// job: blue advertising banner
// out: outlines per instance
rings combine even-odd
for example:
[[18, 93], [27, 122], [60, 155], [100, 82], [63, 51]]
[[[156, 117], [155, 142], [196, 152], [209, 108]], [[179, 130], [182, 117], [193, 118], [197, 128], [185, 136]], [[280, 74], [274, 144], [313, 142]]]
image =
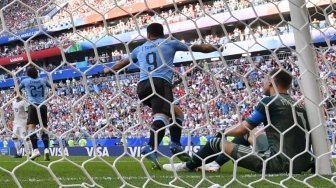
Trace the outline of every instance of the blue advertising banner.
[[[25, 31], [16, 33], [15, 35], [16, 35], [21, 38], [24, 39], [26, 39], [35, 35], [39, 35], [43, 32], [38, 29], [39, 28], [33, 28], [35, 29], [30, 29]], [[19, 39], [15, 36], [11, 35], [4, 35], [6, 36], [1, 36], [0, 39], [0, 45], [3, 44], [17, 40]], [[45, 29], [43, 29], [43, 31], [48, 31]]]
[[[49, 149], [51, 156], [86, 156], [90, 157], [95, 156], [101, 156], [105, 157], [114, 156], [119, 156], [123, 154], [123, 153], [127, 153], [130, 156], [137, 157], [141, 157], [141, 152], [142, 146], [131, 147], [117, 146], [113, 146], [111, 147], [96, 147], [96, 149], [93, 147], [66, 147], [62, 149], [58, 147], [54, 147]], [[170, 157], [172, 155], [170, 151], [169, 146], [159, 146], [159, 151], [163, 154]], [[196, 153], [200, 148], [202, 146], [191, 146], [190, 148], [187, 146], [183, 149], [189, 153], [191, 153], [191, 151]], [[8, 155], [14, 155], [16, 151], [15, 148], [4, 148], [8, 151], [10, 151], [5, 154]], [[21, 153], [25, 154], [24, 148], [21, 148]], [[43, 148], [39, 148], [40, 152], [43, 153]]]
[[[104, 147], [112, 147], [120, 144], [121, 142], [121, 138], [113, 138], [109, 139], [95, 139], [95, 144]], [[146, 145], [147, 142], [148, 144], [148, 139], [150, 138], [127, 138], [127, 145], [131, 147], [141, 146]], [[192, 145], [199, 145], [199, 137], [197, 136], [193, 136], [192, 135], [191, 140]], [[181, 136], [181, 144], [185, 146], [186, 145], [188, 145], [188, 137], [183, 136], [182, 138]], [[86, 144], [87, 147], [93, 147], [94, 144], [93, 143], [91, 139], [86, 139], [87, 143]], [[8, 140], [8, 147], [14, 147], [14, 143], [12, 140]], [[57, 139], [55, 139], [54, 142], [54, 146], [57, 147], [60, 145], [61, 145]], [[44, 147], [42, 140], [38, 140], [38, 147]], [[3, 142], [0, 141], [0, 148], [4, 147], [3, 146]], [[62, 145], [65, 146], [65, 140], [62, 140]], [[208, 139], [212, 138], [209, 135]]]
[[[0, 155], [10, 155], [10, 148], [0, 148]], [[13, 148], [12, 148], [12, 149], [16, 150]]]
[[[125, 153], [129, 156], [136, 157], [141, 157], [141, 150], [143, 146], [130, 147], [118, 146], [114, 146], [110, 147], [95, 147], [97, 148], [91, 147], [66, 147], [62, 149], [58, 147], [49, 148], [49, 149], [51, 156], [86, 156], [90, 157], [97, 156], [106, 157], [115, 156], [119, 156]], [[202, 146], [196, 145], [194, 146], [185, 146], [184, 149], [189, 155], [192, 155], [192, 153], [197, 153], [198, 151]], [[170, 157], [173, 155], [170, 151], [169, 146], [159, 146], [158, 148], [159, 152], [166, 156]], [[0, 151], [1, 151], [1, 155], [14, 155], [16, 151], [15, 148], [1, 148]], [[335, 151], [331, 149], [332, 153], [332, 157], [335, 158], [336, 156], [336, 151]], [[23, 148], [21, 148], [21, 152], [25, 155], [25, 152]], [[40, 152], [43, 153], [43, 148], [39, 148]]]

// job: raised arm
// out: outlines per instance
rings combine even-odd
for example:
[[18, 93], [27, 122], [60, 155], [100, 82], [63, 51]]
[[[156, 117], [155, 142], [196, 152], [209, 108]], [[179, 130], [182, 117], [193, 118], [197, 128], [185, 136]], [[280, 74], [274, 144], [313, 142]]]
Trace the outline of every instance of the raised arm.
[[240, 124], [237, 125], [231, 128], [229, 128], [225, 131], [225, 135], [232, 136], [239, 136], [244, 135], [248, 133], [257, 126], [261, 124], [261, 123], [265, 121], [266, 117], [264, 104], [267, 104], [267, 101], [270, 99], [263, 99], [261, 103], [259, 103], [252, 113], [249, 116], [249, 117]]
[[250, 132], [248, 131], [251, 131], [254, 127], [246, 121], [243, 121], [242, 123], [227, 129], [224, 134], [227, 136], [241, 136], [246, 134]]
[[108, 73], [113, 72], [110, 70], [117, 71], [123, 68], [129, 64], [130, 64], [130, 59], [132, 59], [134, 63], [135, 62], [137, 61], [137, 55], [139, 52], [139, 47], [138, 47], [134, 49], [130, 55], [130, 56], [119, 61], [110, 68], [104, 68], [104, 73]]
[[199, 45], [194, 45], [191, 47], [192, 51], [197, 52], [198, 52], [208, 53], [213, 52], [218, 50], [213, 46], [209, 44], [201, 44]]
[[130, 62], [131, 61], [127, 58], [126, 60], [126, 58], [121, 60], [117, 63], [115, 64], [111, 67], [112, 70], [117, 71], [128, 65]]
[[128, 65], [130, 63], [129, 59], [123, 59], [121, 60], [116, 63], [110, 68], [104, 68], [104, 73], [106, 74], [112, 72], [112, 70], [115, 71], [117, 71]]

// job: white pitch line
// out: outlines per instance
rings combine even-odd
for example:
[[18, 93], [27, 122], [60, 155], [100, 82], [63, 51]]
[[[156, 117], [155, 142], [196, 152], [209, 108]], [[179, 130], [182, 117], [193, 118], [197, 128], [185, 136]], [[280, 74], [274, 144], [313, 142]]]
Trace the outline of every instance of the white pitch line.
[[[63, 178], [59, 178], [59, 179], [64, 185], [68, 185], [69, 186], [84, 182], [91, 183], [88, 178], [84, 177], [78, 178], [80, 177], [67, 177]], [[38, 179], [34, 178], [21, 178], [19, 181], [22, 183], [28, 182], [30, 183], [51, 182], [55, 182], [55, 180], [51, 178]], [[108, 182], [120, 180], [120, 178], [116, 177], [109, 177], [103, 176], [101, 177], [92, 177], [95, 182], [99, 185], [100, 184], [102, 184], [96, 181], [106, 181]], [[122, 178], [127, 181], [141, 180], [145, 180], [149, 179], [145, 176], [128, 176]], [[166, 175], [156, 176], [155, 175], [151, 177], [154, 179], [168, 179], [173, 180], [175, 176], [168, 176]], [[241, 176], [238, 177], [241, 178], [253, 178], [260, 177], [260, 174], [245, 174]], [[194, 174], [196, 175], [193, 175], [181, 176], [182, 179], [192, 179], [199, 178], [202, 176]], [[0, 184], [5, 183], [9, 183], [13, 182], [14, 183], [12, 179], [1, 179], [0, 177]], [[286, 174], [276, 174], [267, 176], [265, 177], [271, 177], [286, 176]], [[219, 178], [217, 179], [223, 178], [223, 175], [212, 175], [208, 177], [211, 178]], [[69, 181], [73, 181], [75, 183], [70, 183]], [[215, 185], [220, 185], [218, 184], [212, 184]], [[232, 178], [230, 177], [229, 181]], [[128, 182], [131, 183], [133, 182]], [[220, 182], [223, 183], [225, 182]]]
[[[0, 161], [0, 165], [2, 163], [22, 163], [27, 161], [28, 160], [22, 161], [18, 161], [12, 160], [14, 161]], [[44, 160], [39, 161], [38, 159], [33, 162], [42, 163], [50, 163], [55, 161], [42, 161]], [[122, 160], [124, 161], [118, 161], [119, 164], [119, 162], [122, 163], [131, 163], [129, 162], [139, 163], [136, 161], [126, 161]], [[58, 161], [57, 163], [56, 161], [56, 165], [58, 163], [63, 163], [68, 162], [70, 161]], [[85, 161], [71, 161], [76, 163], [78, 162], [79, 163], [87, 162]], [[100, 162], [104, 163], [104, 161], [89, 161], [89, 163], [94, 162]], [[106, 161], [111, 163], [115, 161]]]
[[[49, 178], [42, 179], [30, 178], [24, 178], [19, 180], [21, 181], [19, 182], [39, 182], [54, 181], [53, 179]], [[67, 177], [65, 178], [59, 178], [60, 181], [80, 181], [89, 180], [88, 178], [82, 177], [84, 178], [72, 177]], [[149, 179], [147, 177], [135, 176], [126, 176], [128, 177], [123, 177], [123, 179], [128, 180], [145, 180]], [[114, 180], [118, 180], [121, 178], [113, 177], [91, 177], [95, 180], [104, 180], [109, 181]], [[173, 179], [175, 177], [171, 176], [153, 176], [153, 178], [169, 179]], [[4, 183], [13, 182], [13, 180], [11, 179], [0, 179], [0, 183]]]
[[[49, 178], [44, 179], [26, 178], [20, 179], [21, 182], [37, 182], [50, 181], [54, 181], [53, 179]], [[75, 181], [88, 180], [88, 178], [84, 177], [80, 178], [76, 177], [62, 177], [64, 178], [59, 178], [60, 181]], [[146, 180], [149, 179], [145, 176], [124, 176], [123, 179], [128, 180]], [[100, 177], [91, 177], [95, 180], [104, 180], [109, 181], [114, 180], [118, 180], [121, 178], [115, 177], [109, 177], [104, 176]], [[245, 174], [238, 177], [243, 178], [254, 178], [259, 177], [262, 175], [258, 174]], [[158, 178], [159, 179], [172, 179], [175, 177], [173, 176], [169, 176], [165, 175], [157, 176], [155, 175], [151, 177], [154, 179]], [[183, 175], [180, 177], [187, 179], [199, 178], [201, 174], [197, 174], [193, 175]], [[274, 174], [270, 175], [266, 175], [266, 177], [275, 177], [288, 176], [285, 174]], [[223, 175], [219, 175], [211, 174], [209, 172], [209, 177], [214, 178], [223, 178]], [[10, 179], [1, 179], [0, 177], [0, 183], [12, 182], [14, 180]], [[293, 175], [296, 176], [300, 176], [298, 175]]]
[[[38, 182], [55, 181], [51, 178], [37, 179], [35, 178], [24, 178], [19, 180], [21, 181], [19, 182]], [[65, 178], [59, 178], [60, 181], [81, 181], [88, 180], [88, 178], [82, 177], [84, 178], [72, 177], [67, 177]], [[126, 176], [128, 177], [123, 177], [124, 180], [145, 180], [149, 179], [145, 176]], [[121, 178], [115, 177], [91, 177], [95, 180], [105, 180], [107, 181], [118, 180]], [[159, 178], [162, 179], [172, 179], [175, 177], [173, 176], [152, 176], [153, 179]], [[0, 179], [0, 183], [6, 183], [14, 181], [11, 179]], [[183, 178], [188, 179], [197, 178], [201, 177], [196, 175], [194, 176], [183, 176]], [[223, 176], [216, 175], [214, 176], [210, 176], [218, 178]]]

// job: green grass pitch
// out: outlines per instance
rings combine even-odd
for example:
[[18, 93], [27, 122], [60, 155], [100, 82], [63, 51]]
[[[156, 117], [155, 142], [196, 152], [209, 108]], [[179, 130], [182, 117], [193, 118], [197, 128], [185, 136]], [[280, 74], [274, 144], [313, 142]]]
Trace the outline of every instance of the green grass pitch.
[[[0, 188], [6, 188], [17, 187], [11, 175], [6, 170], [13, 172], [23, 187], [40, 188], [49, 188], [58, 187], [58, 185], [50, 174], [47, 169], [50, 169], [63, 185], [76, 184], [71, 187], [90, 187], [91, 183], [90, 178], [103, 187], [109, 187], [113, 188], [122, 186], [123, 184], [119, 176], [122, 176], [124, 180], [128, 183], [125, 187], [132, 187], [130, 185], [137, 187], [152, 187], [157, 188], [166, 186], [155, 183], [155, 181], [166, 184], [171, 184], [182, 187], [208, 187], [215, 183], [224, 185], [233, 180], [232, 172], [233, 168], [233, 163], [228, 163], [222, 167], [220, 172], [216, 173], [188, 172], [180, 172], [176, 175], [182, 179], [175, 179], [174, 173], [157, 170], [152, 170], [150, 165], [145, 159], [143, 164], [147, 170], [148, 174], [154, 181], [150, 181], [147, 176], [140, 163], [134, 158], [125, 156], [120, 158], [110, 157], [97, 158], [81, 157], [67, 157], [65, 160], [60, 157], [52, 157], [52, 162], [45, 162], [42, 157], [38, 158], [35, 163], [26, 161], [26, 158], [18, 159], [14, 159], [8, 156], [0, 156]], [[261, 178], [261, 175], [239, 168], [237, 172], [237, 179], [243, 183], [246, 184]], [[307, 181], [311, 186], [325, 188], [336, 186], [330, 182], [319, 177], [313, 177]], [[301, 183], [291, 179], [283, 184], [288, 187], [308, 187]], [[280, 187], [266, 181], [262, 181], [251, 185], [254, 187]], [[273, 176], [267, 176], [267, 179], [278, 183], [289, 176], [283, 175], [275, 175]], [[244, 187], [240, 184], [234, 181], [227, 187]], [[311, 175], [296, 175], [295, 178], [302, 180]], [[164, 158], [160, 158], [161, 164], [167, 163], [168, 159]], [[113, 164], [120, 174], [119, 175], [112, 169]], [[88, 174], [82, 173], [81, 168], [85, 169]], [[333, 179], [329, 176], [325, 178]], [[202, 177], [207, 177], [202, 181]]]

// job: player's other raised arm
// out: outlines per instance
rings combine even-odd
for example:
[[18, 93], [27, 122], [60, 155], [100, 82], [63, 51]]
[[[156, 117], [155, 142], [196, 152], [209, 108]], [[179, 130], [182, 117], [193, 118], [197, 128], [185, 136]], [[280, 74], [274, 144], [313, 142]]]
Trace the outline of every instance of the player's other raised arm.
[[213, 46], [209, 44], [200, 44], [198, 45], [196, 44], [192, 46], [191, 49], [192, 51], [197, 52], [208, 53], [213, 52], [218, 50]]
[[247, 134], [250, 131], [265, 121], [266, 117], [264, 103], [268, 103], [266, 101], [270, 100], [268, 99], [263, 99], [263, 102], [259, 103], [254, 111], [250, 114], [248, 118], [241, 123], [233, 127], [228, 129], [225, 131], [225, 135], [232, 136], [239, 136]]
[[248, 132], [254, 128], [254, 127], [246, 121], [243, 121], [242, 123], [235, 126], [231, 127], [226, 130], [224, 134], [227, 136], [235, 136], [235, 137], [244, 135], [248, 133], [250, 133]]
[[129, 64], [130, 64], [130, 58], [132, 58], [133, 62], [136, 62], [137, 60], [138, 48], [135, 48], [131, 54], [131, 57], [127, 57], [122, 59], [116, 63], [110, 68], [104, 68], [104, 72], [105, 74], [108, 73], [112, 72], [112, 70], [115, 71], [117, 71], [123, 68]]
[[111, 67], [112, 70], [117, 71], [128, 65], [130, 62], [131, 61], [127, 58], [125, 58], [119, 61]]
[[112, 72], [112, 70], [115, 71], [117, 71], [128, 65], [130, 62], [131, 61], [127, 58], [125, 58], [121, 60], [116, 63], [110, 68], [106, 67], [108, 68], [104, 68], [104, 73], [107, 74]]

